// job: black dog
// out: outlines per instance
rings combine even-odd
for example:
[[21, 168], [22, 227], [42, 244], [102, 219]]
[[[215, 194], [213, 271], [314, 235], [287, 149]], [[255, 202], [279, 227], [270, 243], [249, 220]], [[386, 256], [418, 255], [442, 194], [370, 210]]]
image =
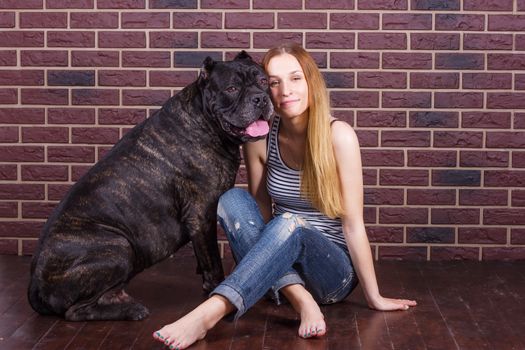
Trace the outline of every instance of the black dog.
[[139, 320], [150, 314], [147, 309], [124, 292], [123, 288], [132, 277], [146, 268], [166, 258], [191, 240], [206, 291], [212, 290], [224, 277], [216, 240], [216, 209], [219, 196], [233, 185], [240, 162], [239, 145], [244, 142], [261, 138], [268, 132], [267, 121], [274, 110], [268, 95], [268, 84], [264, 71], [243, 50], [232, 62], [215, 62], [208, 56], [198, 79], [166, 102], [160, 110], [126, 134], [93, 168], [74, 185], [49, 218], [40, 237], [39, 246], [32, 260], [31, 277], [28, 293], [30, 304], [38, 313], [63, 315], [68, 320], [114, 320], [118, 319]]

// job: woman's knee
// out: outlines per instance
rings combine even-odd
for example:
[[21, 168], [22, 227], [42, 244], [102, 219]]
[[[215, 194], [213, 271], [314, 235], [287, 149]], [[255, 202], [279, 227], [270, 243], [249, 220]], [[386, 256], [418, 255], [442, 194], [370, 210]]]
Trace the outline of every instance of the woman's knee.
[[296, 214], [286, 212], [274, 218], [276, 226], [280, 227], [278, 236], [281, 240], [285, 240], [298, 233], [304, 228], [308, 227], [307, 222], [300, 216]]
[[245, 190], [238, 188], [232, 188], [221, 195], [219, 199], [218, 205], [218, 209], [217, 213], [220, 218], [224, 218], [230, 213], [234, 213], [238, 212], [239, 207], [245, 206], [247, 201], [252, 201], [253, 197]]

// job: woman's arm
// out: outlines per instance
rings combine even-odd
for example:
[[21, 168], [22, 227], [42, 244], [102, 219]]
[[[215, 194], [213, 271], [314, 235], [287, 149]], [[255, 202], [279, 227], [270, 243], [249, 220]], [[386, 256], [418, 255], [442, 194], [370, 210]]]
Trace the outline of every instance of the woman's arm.
[[355, 268], [369, 306], [371, 308], [379, 310], [403, 310], [416, 305], [416, 301], [385, 298], [380, 295], [374, 267], [372, 255], [364, 224], [363, 213], [363, 186], [360, 150], [357, 136], [351, 126], [343, 122], [335, 122], [332, 127], [332, 138], [343, 198], [345, 212], [342, 218], [343, 230], [352, 261]]
[[262, 139], [254, 142], [248, 142], [243, 145], [243, 153], [248, 179], [248, 188], [251, 195], [255, 198], [265, 222], [271, 221], [272, 213], [271, 199], [267, 191], [266, 184], [266, 139]]

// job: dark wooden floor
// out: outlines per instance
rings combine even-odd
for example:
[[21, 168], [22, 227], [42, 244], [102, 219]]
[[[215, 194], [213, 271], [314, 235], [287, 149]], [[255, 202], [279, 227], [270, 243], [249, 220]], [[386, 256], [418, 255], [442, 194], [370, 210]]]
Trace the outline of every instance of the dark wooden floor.
[[[278, 307], [265, 300], [260, 302], [236, 323], [222, 321], [208, 333], [206, 339], [195, 344], [191, 349], [404, 349], [525, 349], [525, 262], [511, 263], [439, 262], [380, 262], [375, 266], [383, 295], [415, 298], [420, 305], [406, 312], [385, 313], [368, 310], [359, 287], [344, 303], [322, 307], [328, 326], [328, 334], [321, 339], [305, 340], [295, 336], [299, 321], [289, 305]], [[195, 265], [192, 258], [171, 258], [134, 278], [127, 291], [149, 307], [152, 316], [141, 322], [68, 322], [56, 317], [44, 317], [33, 312], [26, 300], [29, 257], [0, 256], [0, 349], [167, 349], [151, 339], [151, 333], [163, 325], [175, 320], [204, 300], [199, 276], [194, 275]], [[232, 267], [231, 262], [225, 262], [227, 272]]]

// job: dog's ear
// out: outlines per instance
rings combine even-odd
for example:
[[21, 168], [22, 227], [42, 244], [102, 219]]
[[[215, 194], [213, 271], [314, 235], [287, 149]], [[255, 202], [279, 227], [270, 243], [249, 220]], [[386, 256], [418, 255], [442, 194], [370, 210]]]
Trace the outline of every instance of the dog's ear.
[[242, 50], [242, 51], [238, 53], [234, 59], [235, 60], [244, 60], [246, 59], [253, 60], [251, 56], [244, 50]]
[[204, 59], [203, 64], [201, 67], [199, 78], [199, 80], [204, 79], [202, 80], [206, 80], [208, 79], [211, 72], [211, 71], [216, 63], [210, 56], [207, 56], [205, 60]]

